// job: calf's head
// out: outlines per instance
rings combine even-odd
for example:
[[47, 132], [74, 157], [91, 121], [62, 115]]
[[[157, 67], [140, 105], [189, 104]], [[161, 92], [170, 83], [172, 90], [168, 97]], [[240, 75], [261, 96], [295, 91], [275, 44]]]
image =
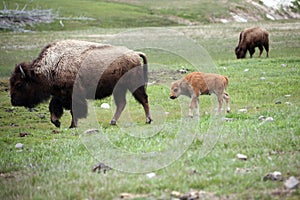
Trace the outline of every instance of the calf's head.
[[42, 87], [42, 82], [38, 80], [34, 74], [33, 70], [31, 68], [30, 64], [24, 63], [23, 63], [16, 65], [16, 66], [10, 78], [10, 88], [11, 104], [14, 106], [22, 106], [30, 108], [32, 108], [43, 101], [48, 99], [50, 96]]
[[173, 82], [171, 85], [170, 98], [172, 99], [176, 99], [179, 95], [180, 97], [181, 91], [181, 86], [180, 88], [181, 82], [179, 81], [175, 81], [177, 82]]

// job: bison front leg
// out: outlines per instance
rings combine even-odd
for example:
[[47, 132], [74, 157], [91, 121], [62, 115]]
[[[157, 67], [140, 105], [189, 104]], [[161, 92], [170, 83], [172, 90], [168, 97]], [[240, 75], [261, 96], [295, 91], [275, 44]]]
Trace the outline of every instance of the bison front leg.
[[152, 119], [151, 119], [149, 106], [148, 99], [148, 95], [146, 93], [145, 88], [146, 87], [142, 86], [137, 89], [137, 90], [132, 93], [136, 100], [140, 103], [141, 103], [144, 109], [146, 117], [146, 123], [149, 124], [151, 123]]
[[200, 115], [198, 106], [199, 102], [199, 100], [198, 96], [192, 96], [189, 108], [189, 116], [192, 117], [193, 117], [193, 110], [196, 109], [196, 116], [199, 116]]
[[260, 51], [259, 56], [260, 58], [263, 52], [263, 47], [264, 46], [260, 45], [258, 47]]
[[120, 116], [126, 105], [126, 90], [124, 89], [115, 89], [114, 94], [113, 92], [114, 99], [116, 106], [116, 111], [110, 123], [112, 125], [116, 125], [116, 123]]
[[249, 48], [250, 58], [252, 58], [254, 53], [255, 53], [255, 48]]
[[52, 97], [52, 98], [49, 105], [49, 109], [51, 116], [51, 121], [55, 126], [59, 128], [61, 123], [60, 122], [59, 120], [63, 114], [63, 106], [61, 100], [55, 97]]

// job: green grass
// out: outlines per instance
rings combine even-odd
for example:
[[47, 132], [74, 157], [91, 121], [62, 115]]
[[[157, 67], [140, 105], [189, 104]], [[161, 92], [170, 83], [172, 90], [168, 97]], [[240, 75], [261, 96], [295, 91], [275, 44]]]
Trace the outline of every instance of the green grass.
[[[168, 99], [170, 82], [183, 76], [175, 71], [185, 66], [192, 70], [205, 69], [201, 65], [193, 66], [184, 58], [159, 49], [140, 49], [146, 52], [149, 60], [149, 82], [154, 83], [147, 88], [154, 124], [144, 125], [145, 117], [141, 106], [128, 94], [128, 104], [120, 119], [116, 128], [108, 125], [114, 111], [112, 97], [90, 103], [96, 110], [90, 109], [90, 114], [97, 114], [85, 120], [81, 120], [81, 124], [86, 128], [99, 128], [101, 134], [91, 135], [84, 135], [78, 130], [68, 129], [71, 115], [66, 111], [61, 120], [62, 126], [59, 130], [51, 124], [47, 103], [39, 105], [33, 113], [24, 108], [10, 106], [8, 79], [13, 68], [17, 63], [34, 59], [42, 48], [49, 42], [68, 38], [102, 42], [110, 41], [112, 36], [125, 31], [134, 31], [126, 28], [106, 29], [91, 27], [87, 29], [71, 30], [39, 31], [32, 33], [21, 33], [3, 32], [0, 36], [0, 78], [0, 199], [119, 199], [121, 193], [144, 194], [148, 196], [140, 199], [171, 199], [171, 191], [186, 193], [192, 190], [205, 191], [204, 198], [253, 199], [298, 199], [300, 194], [299, 189], [288, 191], [284, 188], [282, 181], [263, 181], [263, 177], [269, 172], [280, 171], [285, 179], [292, 175], [300, 179], [300, 155], [299, 151], [300, 143], [299, 107], [300, 91], [299, 25], [297, 21], [290, 20], [282, 22], [267, 22], [240, 24], [211, 24], [188, 27], [168, 27], [172, 30], [181, 32], [207, 51], [216, 65], [212, 70], [229, 77], [228, 91], [230, 95], [232, 112], [225, 116], [234, 120], [225, 122], [213, 115], [217, 103], [214, 95], [200, 97], [200, 120], [186, 118], [187, 114], [189, 99], [184, 97], [174, 100]], [[258, 25], [265, 27], [269, 30], [271, 43], [270, 58], [257, 58], [257, 52], [252, 59], [236, 60], [233, 50], [237, 43], [239, 31], [244, 27]], [[94, 6], [108, 4], [113, 8], [120, 6], [130, 7], [128, 13], [140, 13], [139, 8], [144, 6], [156, 13], [161, 5], [145, 1], [148, 5], [105, 2], [93, 1]], [[125, 173], [151, 168], [151, 161], [155, 164], [157, 160], [167, 165], [155, 171], [156, 176], [150, 180], [145, 173]], [[138, 163], [128, 162], [133, 160], [132, 155], [140, 156], [154, 151], [161, 152], [171, 150], [165, 157], [155, 156], [150, 161], [145, 159]], [[93, 168], [99, 161], [112, 165], [114, 169], [104, 173], [91, 172]], [[259, 116], [274, 117], [274, 122], [264, 122], [259, 120]], [[98, 107], [105, 102], [111, 104], [112, 108], [106, 111]], [[247, 155], [248, 161], [238, 160], [235, 155], [239, 153]], [[185, 144], [175, 142], [177, 138], [186, 140], [188, 148], [184, 151]], [[180, 2], [176, 1], [172, 4], [162, 3], [174, 8], [180, 6]], [[20, 151], [14, 147], [19, 142], [25, 145]], [[175, 52], [182, 46], [174, 45], [171, 49]], [[248, 113], [238, 113], [241, 108], [246, 108]], [[18, 136], [22, 132], [30, 133], [25, 137]], [[183, 155], [177, 158], [172, 157], [179, 152]], [[247, 173], [241, 173], [238, 169], [247, 169]], [[72, 12], [65, 16], [78, 16]], [[188, 52], [197, 51], [192, 48]]]

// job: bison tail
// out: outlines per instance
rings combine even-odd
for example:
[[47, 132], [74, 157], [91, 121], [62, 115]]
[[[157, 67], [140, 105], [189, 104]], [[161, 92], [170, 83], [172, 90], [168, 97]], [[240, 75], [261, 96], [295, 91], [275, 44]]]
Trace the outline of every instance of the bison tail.
[[147, 58], [145, 54], [141, 52], [138, 52], [138, 54], [143, 60], [143, 72], [144, 76], [145, 86], [146, 88], [148, 81], [148, 65]]
[[224, 76], [224, 81], [225, 79], [224, 85], [226, 89], [227, 87], [229, 82], [228, 77]]

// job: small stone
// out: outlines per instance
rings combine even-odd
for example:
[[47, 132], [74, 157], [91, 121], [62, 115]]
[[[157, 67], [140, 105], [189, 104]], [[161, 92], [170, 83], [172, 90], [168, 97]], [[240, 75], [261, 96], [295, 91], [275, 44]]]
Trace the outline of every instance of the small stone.
[[182, 197], [181, 196], [181, 193], [177, 191], [172, 191], [171, 194], [171, 196], [178, 198]]
[[20, 149], [22, 149], [24, 145], [21, 143], [17, 143], [15, 146], [15, 148]]
[[250, 69], [245, 69], [244, 72], [248, 72], [249, 70]]
[[289, 94], [288, 94], [284, 96], [287, 97], [287, 98], [292, 96]]
[[109, 109], [110, 107], [111, 106], [107, 103], [102, 103], [100, 107], [103, 109]]
[[269, 180], [276, 181], [282, 181], [282, 173], [278, 171], [273, 171], [275, 172], [269, 173], [268, 174], [264, 176], [263, 180], [265, 181]]
[[247, 113], [248, 110], [246, 109], [239, 109], [238, 112], [241, 113]]
[[247, 156], [243, 154], [237, 154], [237, 158], [241, 160], [247, 160]]
[[286, 105], [292, 105], [292, 103], [290, 102], [285, 102]]
[[287, 67], [287, 64], [281, 64], [281, 67]]
[[60, 133], [60, 130], [53, 130], [52, 132], [53, 134], [57, 134]]
[[260, 77], [260, 80], [266, 80], [266, 78], [264, 77]]
[[266, 117], [264, 116], [259, 116], [258, 120], [262, 121], [266, 119]]
[[153, 173], [150, 173], [146, 174], [147, 177], [151, 179], [155, 177], [156, 175], [156, 174], [152, 172]]
[[268, 117], [264, 120], [267, 122], [273, 122], [274, 120], [275, 119], [271, 117]]
[[44, 114], [37, 114], [35, 115], [41, 119], [45, 119], [46, 118]]
[[283, 103], [279, 100], [275, 102], [275, 104], [279, 104]]
[[9, 112], [10, 113], [14, 111], [14, 109], [12, 108], [9, 108], [5, 109], [5, 112]]
[[95, 129], [89, 129], [85, 131], [84, 130], [84, 134], [95, 134], [99, 133], [99, 130]]
[[228, 122], [236, 120], [233, 118], [227, 118], [225, 117], [224, 116], [223, 121]]
[[20, 137], [24, 137], [30, 134], [26, 132], [22, 132], [20, 133], [19, 134]]
[[288, 189], [294, 189], [298, 187], [299, 183], [299, 181], [296, 177], [292, 176], [290, 178], [285, 181], [284, 186]]

